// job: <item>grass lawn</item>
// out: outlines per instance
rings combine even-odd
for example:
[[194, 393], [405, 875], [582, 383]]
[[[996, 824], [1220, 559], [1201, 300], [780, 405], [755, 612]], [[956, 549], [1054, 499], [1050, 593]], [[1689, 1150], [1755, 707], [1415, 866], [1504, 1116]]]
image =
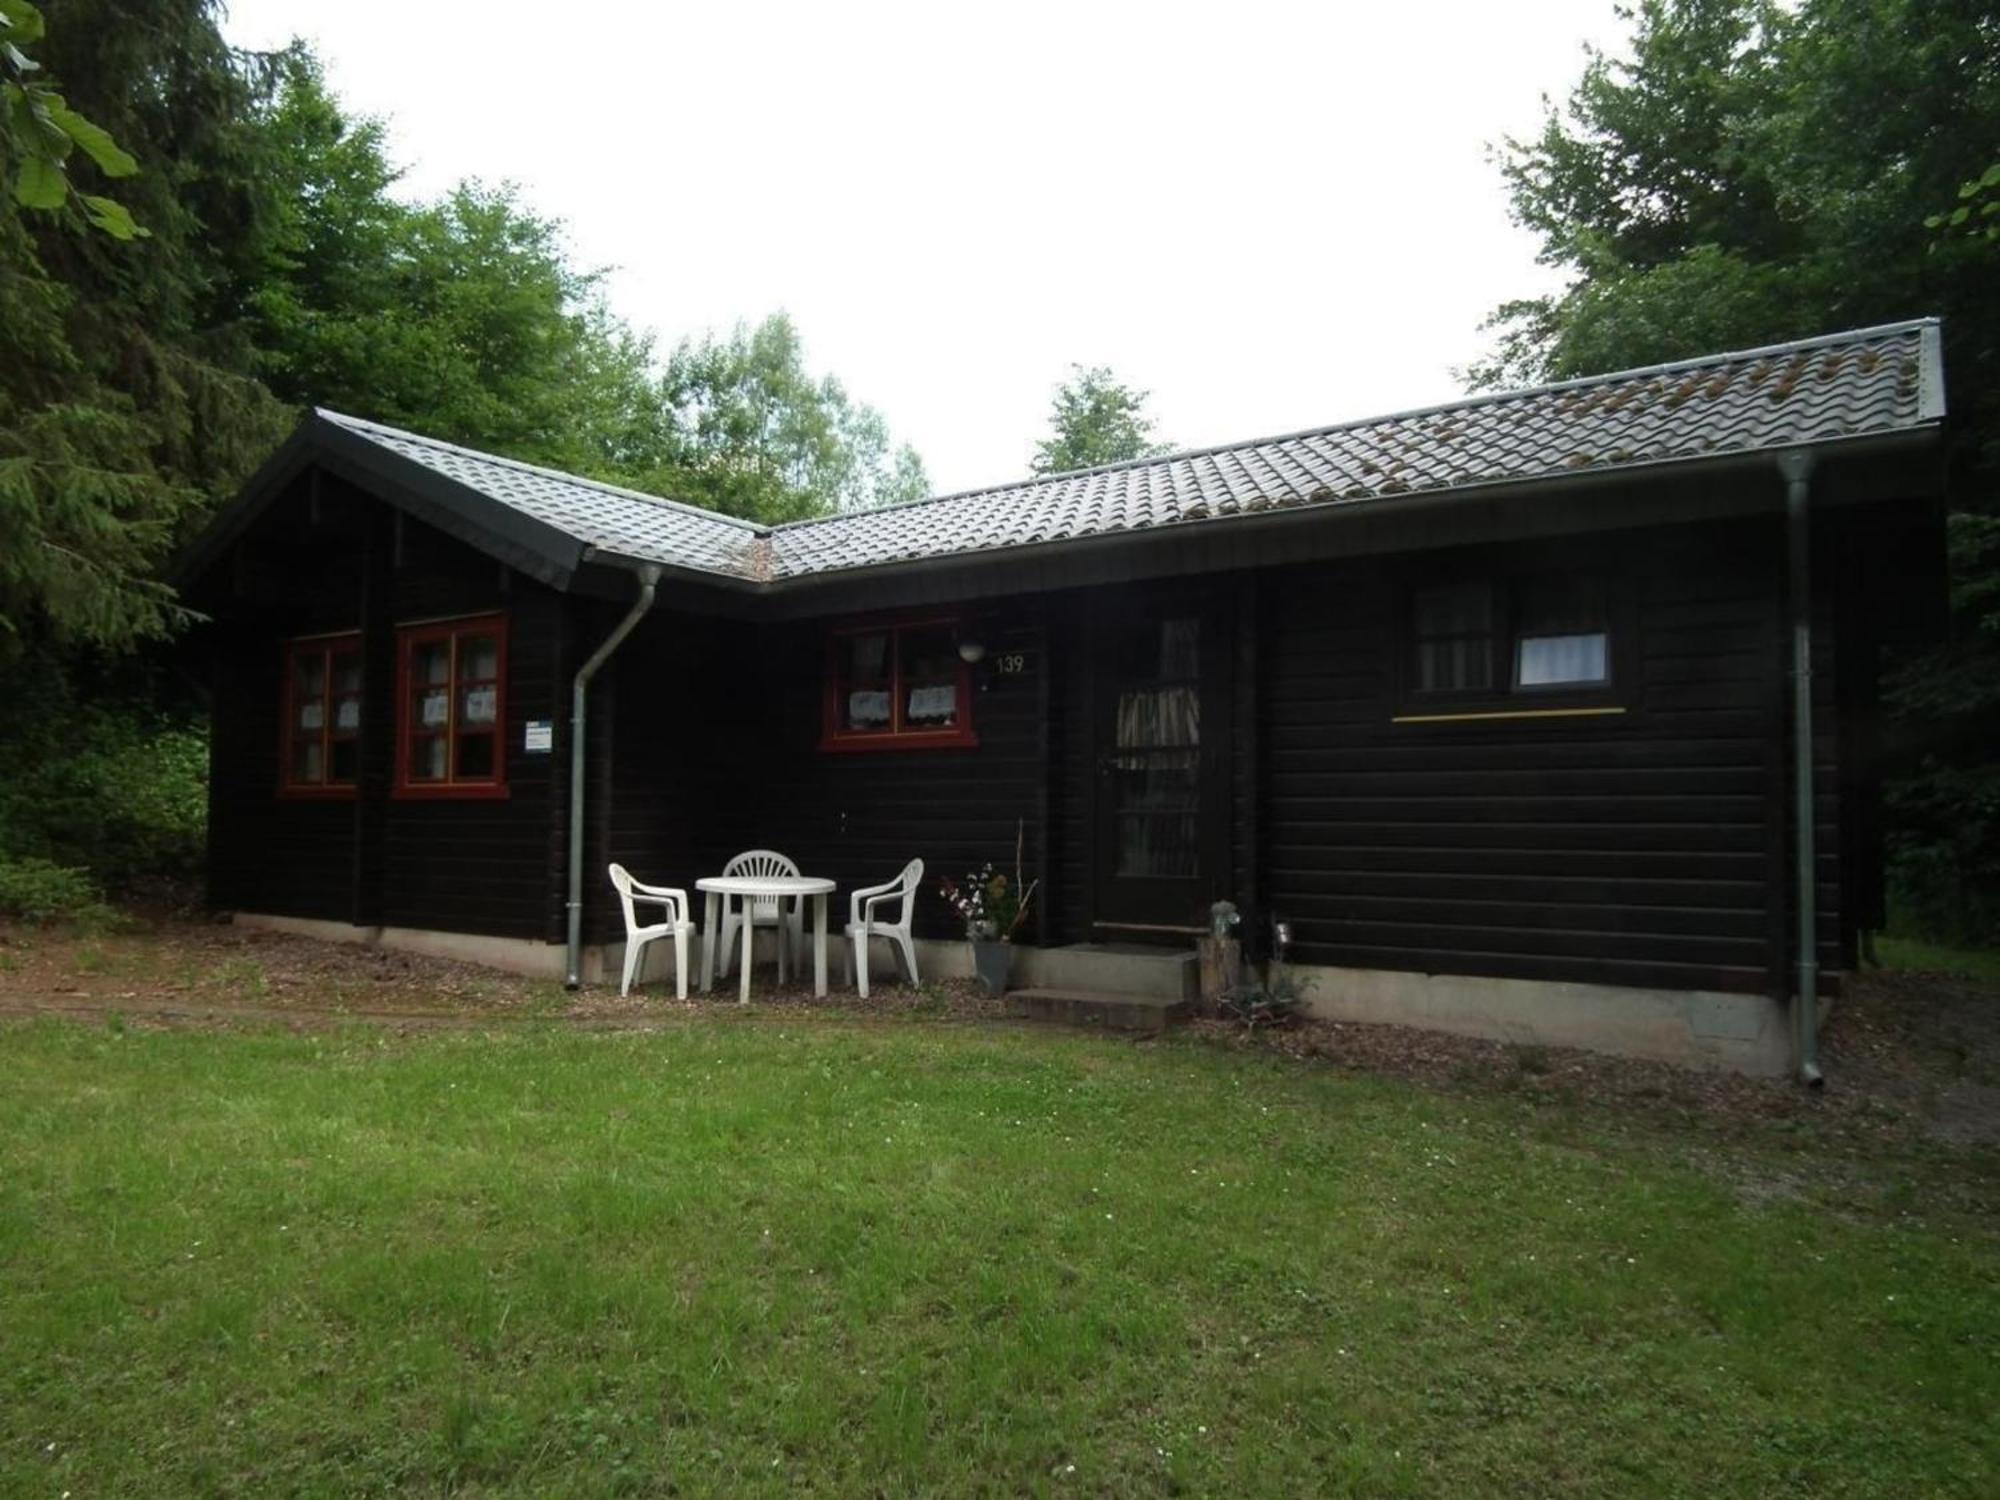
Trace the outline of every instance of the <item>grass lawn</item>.
[[1143, 1046], [1020, 1028], [765, 1015], [611, 1035], [525, 1022], [501, 1034], [142, 1030], [46, 1021], [0, 1027], [0, 1494], [13, 1495], [316, 1494], [1121, 1494], [1993, 1495], [2000, 1486], [2000, 1249], [1988, 1220], [1930, 1200], [1927, 1173], [1989, 1172], [1991, 1163], [1921, 1158], [1821, 1174], [1809, 1142], [1708, 1138], [1496, 1091], [1452, 1093], [1183, 1040]]

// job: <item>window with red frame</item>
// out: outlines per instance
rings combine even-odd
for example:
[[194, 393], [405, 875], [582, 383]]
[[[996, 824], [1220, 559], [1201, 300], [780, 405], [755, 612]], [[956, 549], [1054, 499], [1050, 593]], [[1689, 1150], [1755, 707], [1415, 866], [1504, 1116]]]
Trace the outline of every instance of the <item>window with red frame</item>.
[[361, 703], [361, 654], [359, 634], [349, 633], [288, 641], [285, 650], [285, 700], [281, 757], [281, 791], [290, 794], [352, 795], [358, 774]]
[[398, 634], [399, 667], [398, 794], [406, 796], [504, 796], [506, 621], [496, 616], [404, 627]]
[[971, 672], [958, 653], [958, 629], [951, 619], [844, 628], [834, 633], [830, 642], [823, 724], [822, 749], [923, 748], [977, 744], [971, 722]]

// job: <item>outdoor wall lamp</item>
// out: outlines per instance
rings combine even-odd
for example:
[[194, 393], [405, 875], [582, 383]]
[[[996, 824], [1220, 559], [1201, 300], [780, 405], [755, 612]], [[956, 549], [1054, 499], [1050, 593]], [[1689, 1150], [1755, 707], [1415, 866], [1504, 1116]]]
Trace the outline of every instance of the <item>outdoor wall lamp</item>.
[[983, 643], [975, 639], [960, 640], [957, 650], [960, 659], [969, 665], [976, 665], [985, 659], [986, 648]]
[[1293, 938], [1292, 926], [1289, 921], [1274, 918], [1272, 924], [1274, 951], [1279, 960], [1283, 961], [1292, 946]]

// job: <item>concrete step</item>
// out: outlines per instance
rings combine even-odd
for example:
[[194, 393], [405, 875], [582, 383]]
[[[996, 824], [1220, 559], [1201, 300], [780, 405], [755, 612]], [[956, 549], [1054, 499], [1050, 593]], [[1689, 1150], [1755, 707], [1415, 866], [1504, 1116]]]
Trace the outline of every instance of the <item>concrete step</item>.
[[1186, 998], [1074, 989], [1038, 988], [1008, 992], [1007, 999], [1015, 1014], [1037, 1021], [1125, 1032], [1156, 1033], [1192, 1014], [1193, 1002]]
[[1193, 999], [1199, 995], [1199, 969], [1192, 947], [1182, 950], [1123, 944], [1081, 944], [1050, 948], [1024, 948], [1016, 958], [1015, 982], [1039, 990], [1108, 993], [1169, 999]]

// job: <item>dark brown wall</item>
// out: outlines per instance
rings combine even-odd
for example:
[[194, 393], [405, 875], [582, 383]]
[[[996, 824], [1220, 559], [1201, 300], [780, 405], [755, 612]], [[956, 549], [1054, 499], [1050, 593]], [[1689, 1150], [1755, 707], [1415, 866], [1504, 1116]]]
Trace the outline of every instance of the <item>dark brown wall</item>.
[[[1779, 989], [1790, 923], [1781, 533], [1774, 520], [1601, 537], [1567, 544], [1576, 563], [1607, 572], [1627, 598], [1619, 718], [1399, 725], [1395, 669], [1402, 590], [1414, 572], [1458, 562], [1546, 566], [1546, 546], [1227, 574], [1203, 584], [1232, 639], [1229, 732], [1231, 839], [1216, 893], [1235, 895], [1259, 926], [1274, 912], [1292, 919], [1303, 962], [1696, 988]], [[609, 674], [609, 850], [644, 878], [688, 885], [744, 847], [775, 846], [847, 888], [887, 878], [912, 854], [930, 865], [921, 926], [933, 936], [957, 931], [933, 892], [935, 875], [988, 860], [1011, 865], [1014, 818], [1026, 819], [1029, 873], [1047, 878], [1040, 941], [1092, 941], [1091, 595], [1068, 590], [978, 618], [989, 645], [1028, 644], [1035, 664], [1029, 680], [997, 683], [976, 699], [979, 749], [833, 755], [818, 751], [825, 622], [743, 626], [664, 612], [629, 643]], [[1833, 707], [1836, 567], [1825, 567], [1818, 601], [1821, 929], [1829, 968], [1846, 953], [1841, 870], [1855, 798], [1843, 806]], [[614, 932], [613, 913], [593, 897], [593, 932]]]
[[[609, 854], [645, 881], [688, 887], [746, 848], [772, 847], [841, 885], [829, 922], [836, 935], [846, 919], [848, 890], [889, 880], [914, 856], [928, 866], [918, 909], [918, 932], [943, 937], [959, 930], [935, 888], [940, 874], [959, 876], [989, 860], [1005, 871], [1014, 867], [1017, 825], [1025, 832], [1025, 866], [1033, 879], [1044, 859], [1043, 643], [1039, 604], [984, 609], [966, 618], [993, 656], [1019, 648], [1029, 653], [1032, 669], [1021, 677], [994, 678], [973, 696], [977, 747], [875, 752], [820, 752], [826, 632], [821, 623], [732, 624], [665, 613], [634, 636], [613, 662], [611, 713], [615, 760], [609, 792]], [[593, 932], [608, 933], [615, 916], [600, 900], [591, 911]]]
[[[1782, 535], [1775, 521], [1596, 538], [1573, 560], [1605, 571], [1628, 601], [1623, 716], [1399, 725], [1395, 668], [1403, 578], [1394, 567], [1325, 565], [1272, 572], [1262, 580], [1263, 842], [1269, 908], [1294, 920], [1301, 961], [1348, 966], [1666, 986], [1771, 989], [1783, 956], [1787, 775], [1783, 741]], [[1820, 926], [1829, 964], [1838, 961], [1840, 828], [1831, 705], [1832, 631], [1820, 632]], [[1545, 561], [1526, 549], [1495, 549], [1481, 555], [1500, 567]], [[1830, 624], [1833, 600], [1822, 590], [1820, 618]]]
[[[343, 921], [545, 939], [558, 936], [559, 822], [553, 817], [563, 771], [557, 755], [526, 755], [521, 749], [526, 721], [559, 717], [565, 600], [562, 596], [411, 520], [398, 527], [393, 512], [328, 478], [314, 504], [310, 476], [260, 520], [202, 603], [217, 619], [207, 630], [215, 669], [211, 785], [210, 900], [223, 908]], [[394, 633], [399, 622], [499, 611], [509, 618], [506, 746], [509, 796], [497, 801], [400, 800], [393, 797]], [[361, 787], [353, 799], [289, 799], [277, 795], [284, 641], [294, 635], [364, 626], [365, 701]]]

